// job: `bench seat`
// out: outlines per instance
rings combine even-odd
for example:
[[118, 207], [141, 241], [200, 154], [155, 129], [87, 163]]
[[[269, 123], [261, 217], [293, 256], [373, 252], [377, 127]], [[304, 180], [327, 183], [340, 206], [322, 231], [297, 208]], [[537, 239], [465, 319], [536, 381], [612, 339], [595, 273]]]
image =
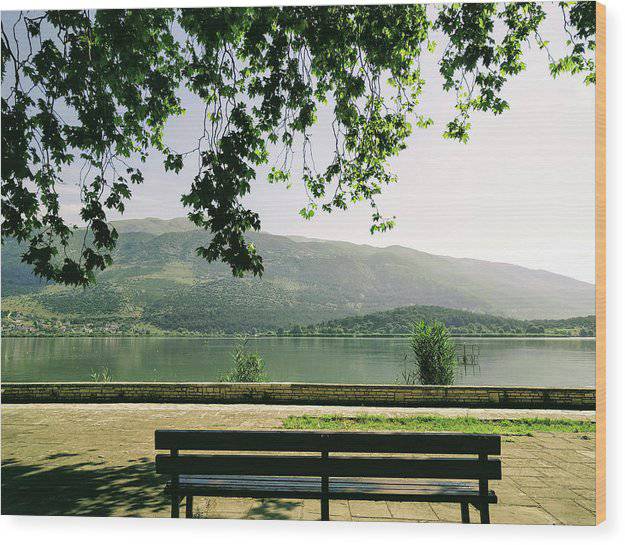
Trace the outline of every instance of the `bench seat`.
[[[456, 503], [465, 502], [471, 504], [481, 498], [478, 483], [447, 481], [432, 481], [400, 479], [329, 478], [328, 499], [374, 500], [428, 502], [451, 502]], [[246, 497], [260, 499], [268, 498], [301, 499], [318, 499], [322, 498], [321, 477], [290, 477], [203, 475], [196, 476], [188, 475], [180, 475], [178, 489], [179, 496]], [[497, 503], [497, 497], [491, 489], [488, 494], [488, 503]], [[170, 484], [165, 491], [170, 492]]]

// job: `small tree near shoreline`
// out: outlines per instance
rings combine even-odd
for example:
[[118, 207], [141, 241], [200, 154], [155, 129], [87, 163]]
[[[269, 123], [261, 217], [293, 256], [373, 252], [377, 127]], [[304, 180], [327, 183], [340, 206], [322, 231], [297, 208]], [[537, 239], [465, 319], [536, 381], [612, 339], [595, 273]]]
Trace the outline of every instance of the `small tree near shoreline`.
[[449, 385], [454, 383], [455, 369], [457, 362], [455, 344], [444, 324], [436, 321], [429, 325], [424, 321], [414, 323], [410, 341], [414, 356], [415, 369], [404, 373], [405, 382], [413, 384], [418, 383], [425, 385]]
[[261, 356], [256, 352], [252, 352], [246, 349], [247, 340], [243, 340], [235, 346], [232, 353], [233, 367], [231, 371], [221, 377], [220, 382], [264, 382], [268, 379], [265, 372], [265, 365]]

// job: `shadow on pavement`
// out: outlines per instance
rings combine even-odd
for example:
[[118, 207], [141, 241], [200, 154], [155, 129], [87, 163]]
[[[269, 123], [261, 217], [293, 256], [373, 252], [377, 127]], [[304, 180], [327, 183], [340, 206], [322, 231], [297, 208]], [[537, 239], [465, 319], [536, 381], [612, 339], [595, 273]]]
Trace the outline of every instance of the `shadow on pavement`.
[[153, 460], [142, 458], [125, 466], [112, 466], [99, 462], [70, 462], [74, 455], [65, 453], [48, 457], [55, 461], [55, 465], [27, 465], [10, 458], [2, 462], [2, 498], [1, 510], [3, 515], [144, 516], [169, 516], [168, 500], [163, 493], [164, 480], [155, 474]]
[[272, 520], [287, 520], [293, 518], [290, 514], [297, 508], [301, 506], [301, 502], [277, 499], [266, 499], [249, 510], [248, 517]]

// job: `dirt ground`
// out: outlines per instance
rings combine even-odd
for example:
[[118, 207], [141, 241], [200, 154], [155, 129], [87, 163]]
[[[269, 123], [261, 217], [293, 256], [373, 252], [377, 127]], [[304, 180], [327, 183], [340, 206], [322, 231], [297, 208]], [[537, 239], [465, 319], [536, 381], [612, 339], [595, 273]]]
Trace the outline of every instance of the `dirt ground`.
[[[277, 429], [287, 415], [318, 414], [339, 414], [352, 415], [366, 413], [390, 415], [438, 414], [444, 416], [472, 415], [481, 418], [552, 417], [556, 418], [594, 419], [593, 412], [335, 407], [248, 405], [173, 405], [131, 404], [91, 405], [69, 404], [35, 404], [31, 405], [2, 405], [2, 514], [164, 517], [170, 516], [168, 501], [163, 492], [164, 480], [154, 473], [154, 429]], [[491, 482], [500, 502], [490, 508], [492, 523], [537, 524], [595, 524], [595, 434], [541, 433], [533, 436], [507, 436], [502, 439], [503, 480]], [[348, 501], [331, 501], [330, 510], [332, 520], [460, 522], [460, 506], [443, 504]], [[194, 517], [213, 518], [257, 518], [314, 520], [320, 517], [318, 501], [230, 499], [196, 498]], [[471, 521], [479, 521], [478, 513], [472, 510]]]

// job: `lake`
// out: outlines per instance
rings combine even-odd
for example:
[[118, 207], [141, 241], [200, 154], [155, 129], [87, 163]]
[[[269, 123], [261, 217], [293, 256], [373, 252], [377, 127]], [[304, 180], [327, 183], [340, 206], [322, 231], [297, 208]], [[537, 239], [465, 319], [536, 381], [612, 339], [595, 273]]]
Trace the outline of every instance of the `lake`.
[[[231, 366], [231, 352], [237, 340], [222, 338], [58, 338], [3, 338], [1, 352], [2, 380], [6, 382], [51, 381], [89, 381], [92, 370], [108, 367], [114, 381], [217, 381]], [[408, 338], [252, 338], [247, 341], [248, 348], [260, 353], [265, 360], [269, 381], [338, 383], [396, 383], [400, 377], [409, 350]], [[479, 351], [479, 366], [459, 366], [456, 383], [470, 385], [553, 386], [568, 387], [595, 386], [595, 338], [589, 338], [456, 338], [456, 346], [466, 345], [467, 352]]]

